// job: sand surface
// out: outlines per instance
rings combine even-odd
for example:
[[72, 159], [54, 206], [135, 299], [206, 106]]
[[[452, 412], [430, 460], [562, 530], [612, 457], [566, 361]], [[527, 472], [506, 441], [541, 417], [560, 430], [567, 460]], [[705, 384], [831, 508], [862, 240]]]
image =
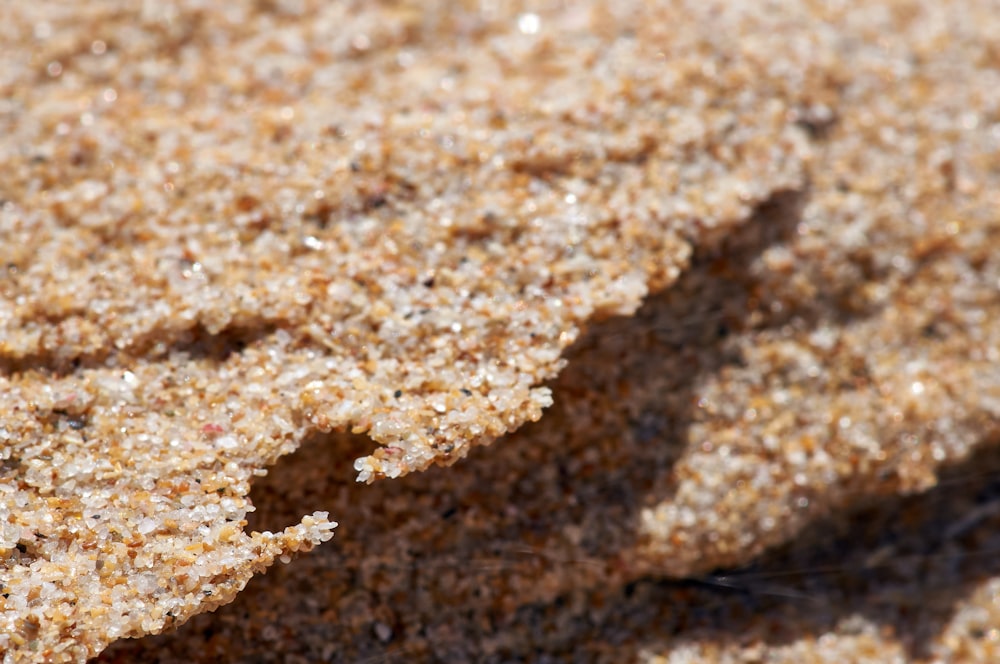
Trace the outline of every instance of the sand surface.
[[301, 3], [9, 4], [0, 35], [0, 367], [0, 648], [8, 661], [85, 661], [116, 640], [178, 628], [166, 635], [116, 643], [100, 661], [995, 661], [1000, 640], [997, 417], [1000, 412], [1000, 55], [998, 3], [771, 3]]

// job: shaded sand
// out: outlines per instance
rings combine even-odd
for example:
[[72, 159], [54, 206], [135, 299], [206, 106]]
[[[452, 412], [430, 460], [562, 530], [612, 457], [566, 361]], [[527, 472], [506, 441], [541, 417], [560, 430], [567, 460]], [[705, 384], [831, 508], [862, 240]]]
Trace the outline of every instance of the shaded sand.
[[[86, 658], [117, 638], [157, 631], [231, 599], [257, 568], [330, 537], [326, 510], [342, 523], [337, 541], [254, 582], [234, 604], [163, 637], [115, 646], [103, 661], [483, 660], [848, 661], [935, 658], [992, 661], [995, 619], [996, 415], [1000, 405], [997, 228], [1000, 184], [999, 6], [985, 1], [954, 8], [903, 1], [829, 8], [791, 1], [745, 11], [722, 4], [557, 8], [262, 5], [219, 11], [183, 7], [130, 15], [101, 2], [66, 16], [45, 2], [18, 10], [6, 30], [0, 122], [5, 180], [0, 231], [7, 273], [0, 302], [1, 435], [5, 436], [0, 532], [5, 550], [2, 644], [16, 661]], [[464, 463], [369, 487], [352, 481], [376, 479], [455, 460], [540, 414], [555, 397], [547, 415]], [[307, 440], [252, 492], [258, 510], [243, 533], [252, 478]]]

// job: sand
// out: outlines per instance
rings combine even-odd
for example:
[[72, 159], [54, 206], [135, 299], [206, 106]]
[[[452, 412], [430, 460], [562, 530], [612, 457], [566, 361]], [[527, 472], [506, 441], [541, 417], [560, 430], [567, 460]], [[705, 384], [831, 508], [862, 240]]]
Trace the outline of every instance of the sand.
[[19, 6], [4, 25], [2, 65], [0, 239], [6, 272], [0, 303], [3, 585], [1, 645], [10, 661], [83, 661], [119, 638], [158, 632], [231, 600], [257, 570], [329, 539], [338, 520], [337, 539], [255, 581], [235, 603], [164, 636], [115, 646], [104, 661], [300, 661], [415, 660], [884, 661], [928, 658], [991, 662], [998, 638], [994, 593], [996, 417], [1000, 402], [994, 230], [1000, 205], [1000, 101], [997, 4], [983, 1], [958, 8], [903, 1], [842, 6], [612, 3], [574, 6], [236, 4], [225, 10], [190, 3], [134, 10], [103, 2], [64, 13], [56, 3]]

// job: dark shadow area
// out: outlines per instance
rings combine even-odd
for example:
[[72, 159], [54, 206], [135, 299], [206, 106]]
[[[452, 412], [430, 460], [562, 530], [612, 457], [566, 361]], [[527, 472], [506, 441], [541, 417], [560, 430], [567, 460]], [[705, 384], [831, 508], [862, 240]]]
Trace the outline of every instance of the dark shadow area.
[[268, 468], [268, 474], [255, 480], [252, 487], [251, 498], [256, 510], [247, 515], [246, 532], [261, 531], [277, 532], [298, 522], [304, 514], [317, 510], [328, 510], [335, 516], [346, 507], [344, 503], [348, 492], [363, 489], [353, 481], [356, 475], [349, 461], [367, 455], [373, 444], [367, 435], [346, 433], [326, 434], [317, 433], [306, 439], [295, 453], [281, 457], [276, 464]]
[[806, 630], [817, 636], [834, 628], [838, 621], [856, 613], [889, 627], [913, 660], [931, 659], [930, 642], [952, 617], [956, 602], [969, 596], [978, 584], [1000, 574], [1000, 446], [993, 440], [981, 442], [977, 453], [963, 462], [941, 469], [938, 486], [926, 492], [909, 496], [861, 497], [853, 508], [832, 518], [813, 522], [796, 540], [767, 553], [746, 568], [719, 573], [706, 579], [753, 595], [761, 610], [774, 611], [778, 617], [799, 613], [796, 632], [783, 634], [774, 642], [801, 637]]
[[[860, 627], [850, 625], [853, 616], [863, 616], [900, 643], [911, 662], [933, 659], [929, 643], [951, 619], [957, 601], [970, 597], [981, 583], [1000, 574], [1000, 446], [984, 444], [982, 450], [967, 461], [943, 470], [940, 484], [923, 495], [881, 498], [831, 519], [814, 522], [796, 541], [765, 554], [744, 569], [723, 571], [697, 579], [677, 580], [644, 577], [620, 587], [583, 590], [563, 597], [562, 602], [521, 606], [509, 624], [531, 625], [536, 643], [546, 643], [545, 651], [530, 644], [503, 653], [493, 661], [509, 661], [546, 655], [565, 661], [591, 660], [597, 643], [619, 644], [640, 642], [655, 652], [677, 639], [710, 643], [721, 648], [763, 643], [772, 648], [833, 632], [848, 635]], [[622, 650], [612, 647], [592, 660], [612, 661]], [[972, 640], [988, 638], [985, 633], [974, 631], [964, 636]], [[598, 609], [575, 612], [565, 608], [577, 604]], [[575, 623], [570, 630], [557, 627], [567, 622]]]

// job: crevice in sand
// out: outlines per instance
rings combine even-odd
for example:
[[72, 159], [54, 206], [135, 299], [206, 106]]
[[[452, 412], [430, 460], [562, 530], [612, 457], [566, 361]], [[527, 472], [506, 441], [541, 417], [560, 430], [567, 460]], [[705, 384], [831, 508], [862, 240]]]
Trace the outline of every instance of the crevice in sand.
[[260, 325], [247, 324], [229, 327], [213, 333], [200, 323], [188, 329], [157, 330], [121, 350], [112, 346], [105, 346], [84, 354], [72, 355], [58, 351], [16, 356], [0, 354], [0, 374], [15, 379], [30, 372], [44, 374], [57, 378], [69, 375], [80, 370], [119, 366], [123, 368], [141, 359], [155, 360], [182, 353], [193, 359], [206, 359], [222, 362], [232, 355], [240, 352], [246, 347], [264, 340], [273, 335], [278, 329], [274, 324], [261, 322]]

